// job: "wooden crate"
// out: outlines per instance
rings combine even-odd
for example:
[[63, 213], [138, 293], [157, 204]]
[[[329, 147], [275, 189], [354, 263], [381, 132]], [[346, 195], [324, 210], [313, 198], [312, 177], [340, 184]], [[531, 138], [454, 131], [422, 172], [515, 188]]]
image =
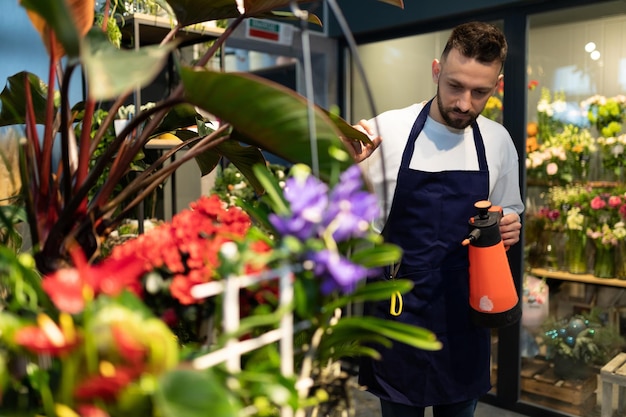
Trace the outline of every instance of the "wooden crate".
[[521, 399], [570, 414], [587, 417], [596, 404], [597, 375], [593, 374], [585, 380], [563, 380], [556, 376], [551, 363], [543, 360], [535, 359], [524, 359], [521, 374]]

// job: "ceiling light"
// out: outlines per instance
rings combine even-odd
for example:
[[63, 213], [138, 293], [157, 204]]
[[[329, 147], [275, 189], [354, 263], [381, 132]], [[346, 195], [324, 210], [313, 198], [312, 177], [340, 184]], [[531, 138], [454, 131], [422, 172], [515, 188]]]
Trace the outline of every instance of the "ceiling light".
[[585, 46], [585, 51], [589, 53], [590, 53], [596, 49], [596, 44], [593, 42], [588, 42]]
[[595, 50], [590, 53], [590, 58], [595, 61], [599, 59], [601, 55], [599, 51]]

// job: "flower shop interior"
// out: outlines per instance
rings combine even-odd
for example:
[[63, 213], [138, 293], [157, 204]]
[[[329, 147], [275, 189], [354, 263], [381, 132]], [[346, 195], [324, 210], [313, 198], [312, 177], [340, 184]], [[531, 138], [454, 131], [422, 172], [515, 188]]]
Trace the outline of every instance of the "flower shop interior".
[[[503, 81], [482, 114], [507, 126], [519, 153], [521, 190], [526, 203], [521, 240], [506, 253], [522, 307], [521, 322], [492, 331], [492, 391], [480, 401], [507, 412], [531, 416], [626, 416], [626, 0], [497, 0], [432, 2], [403, 2], [366, 0], [312, 1], [308, 10], [321, 18], [322, 25], [249, 17], [229, 32], [234, 17], [226, 14], [188, 26], [163, 59], [162, 68], [141, 88], [133, 88], [123, 104], [110, 95], [103, 102], [118, 104], [117, 116], [147, 109], [172, 95], [178, 82], [187, 82], [193, 75], [176, 73], [179, 64], [201, 61], [216, 44], [220, 48], [202, 64], [218, 73], [248, 73], [292, 89], [322, 108], [339, 107], [341, 117], [351, 123], [434, 96], [430, 62], [438, 56], [453, 26], [472, 19], [492, 22], [503, 29], [510, 47]], [[12, 125], [28, 125], [12, 118], [5, 95], [18, 89], [9, 81], [2, 95], [0, 149], [0, 220], [3, 252], [0, 256], [0, 289], [2, 297], [0, 332], [0, 400], [6, 391], [17, 399], [0, 402], [0, 411], [22, 409], [18, 415], [75, 416], [206, 415], [181, 405], [181, 399], [198, 407], [221, 407], [214, 416], [247, 415], [300, 415], [316, 407], [318, 415], [369, 415], [362, 398], [346, 392], [345, 374], [355, 370], [323, 365], [342, 353], [322, 353], [327, 341], [298, 357], [283, 341], [294, 334], [294, 316], [282, 314], [291, 300], [282, 297], [291, 273], [277, 267], [272, 278], [251, 291], [235, 287], [237, 304], [227, 306], [233, 295], [225, 291], [220, 301], [197, 304], [200, 292], [214, 296], [229, 286], [192, 288], [188, 278], [205, 272], [193, 269], [194, 250], [210, 251], [222, 263], [214, 268], [223, 276], [265, 272], [258, 262], [276, 265], [289, 254], [306, 251], [295, 239], [270, 247], [257, 235], [229, 251], [194, 242], [186, 229], [207, 227], [187, 209], [216, 216], [214, 244], [228, 233], [249, 237], [244, 217], [224, 216], [207, 195], [262, 216], [249, 202], [257, 198], [258, 185], [280, 187], [293, 163], [289, 152], [315, 154], [305, 146], [283, 153], [279, 142], [262, 145], [270, 174], [254, 182], [236, 163], [239, 149], [219, 148], [222, 159], [198, 158], [197, 146], [181, 145], [180, 130], [163, 131], [147, 139], [127, 163], [135, 173], [118, 177], [108, 192], [112, 201], [124, 208], [126, 184], [145, 191], [106, 228], [104, 222], [115, 206], [90, 193], [98, 219], [84, 223], [98, 242], [98, 254], [114, 257], [118, 263], [92, 265], [67, 242], [67, 257], [81, 275], [132, 270], [131, 252], [159, 251], [176, 236], [190, 248], [184, 258], [187, 281], [165, 260], [156, 261], [150, 274], [143, 271], [144, 292], [176, 294], [178, 311], [167, 307], [172, 297], [157, 296], [138, 304], [128, 298], [113, 306], [101, 301], [89, 310], [83, 300], [74, 311], [74, 322], [61, 312], [53, 316], [63, 340], [27, 366], [25, 356], [9, 357], [17, 346], [6, 340], [25, 324], [20, 317], [37, 317], [38, 327], [45, 328], [41, 303], [57, 303], [61, 290], [72, 291], [70, 282], [42, 257], [19, 258], [34, 246], [44, 254], [54, 252], [62, 240], [48, 244], [41, 236], [61, 232], [52, 226], [36, 235], [27, 229], [29, 210], [18, 211], [26, 181], [17, 168], [25, 166]], [[48, 82], [50, 54], [19, 2], [4, 2], [0, 14], [0, 38], [20, 40], [0, 44], [2, 80], [26, 70]], [[156, 47], [172, 27], [172, 13], [161, 1], [126, 1], [112, 14], [119, 48], [137, 52], [146, 47]], [[309, 336], [322, 338], [309, 323], [345, 320], [344, 332], [360, 312], [350, 297], [332, 300], [348, 317], [315, 315], [314, 307], [297, 298], [314, 291], [305, 283], [295, 289], [296, 315], [308, 318], [309, 328], [295, 326]], [[214, 330], [213, 343], [236, 352], [235, 339], [257, 341], [260, 330], [280, 329], [280, 348], [257, 347], [259, 354], [241, 350], [234, 359], [204, 344], [191, 352], [193, 340]], [[162, 380], [151, 379], [116, 365], [120, 355], [133, 366], [156, 355], [175, 368], [173, 356], [191, 358], [188, 366]], [[176, 338], [190, 343], [186, 347], [137, 345], [132, 332], [160, 341], [166, 332], [143, 311], [150, 310], [168, 325], [177, 320]], [[117, 371], [115, 379], [91, 380], [77, 388], [79, 368]], [[70, 105], [85, 99], [85, 77], [73, 77], [68, 93]], [[173, 168], [153, 186], [143, 176], [154, 164]], [[102, 361], [89, 354], [89, 346], [100, 352], [115, 342], [121, 352]], [[169, 232], [132, 246], [125, 241], [166, 227]], [[295, 384], [294, 370], [308, 367], [312, 385]], [[105, 282], [90, 290], [108, 295], [111, 286], [132, 287], [131, 282]], [[86, 345], [84, 363], [65, 354], [81, 341]], [[59, 290], [45, 293], [31, 281], [42, 275]], [[238, 309], [259, 312], [255, 320], [230, 319]], [[184, 384], [207, 385], [194, 398], [185, 398]], [[199, 91], [194, 105], [216, 116], [220, 110], [204, 102]], [[166, 372], [160, 363], [143, 363], [151, 377]], [[296, 14], [304, 10], [286, 0], [274, 2]], [[113, 2], [95, 1], [96, 18]], [[81, 324], [80, 335], [70, 340], [67, 328]], [[59, 407], [76, 402], [77, 395], [85, 401], [73, 411]], [[15, 372], [21, 365], [27, 388], [18, 384]], [[215, 374], [192, 374], [192, 368], [215, 368]], [[67, 152], [56, 145], [49, 152], [59, 160]], [[109, 122], [106, 112], [94, 115], [94, 124]], [[312, 163], [308, 170], [332, 172], [326, 165]], [[275, 230], [292, 227], [269, 216]], [[168, 278], [154, 272], [165, 264], [172, 273]], [[105, 415], [92, 411], [113, 399]], [[67, 228], [83, 248], [82, 232]], [[327, 394], [312, 394], [311, 386], [324, 388]], [[58, 365], [75, 373], [52, 372]], [[226, 32], [229, 38], [221, 45], [216, 40]], [[101, 339], [87, 334], [106, 330]], [[30, 290], [19, 298], [17, 287]], [[273, 199], [279, 214], [282, 199]], [[106, 146], [93, 151], [106, 156]], [[245, 353], [246, 370], [238, 363]], [[244, 375], [233, 382], [232, 372]], [[115, 325], [120, 316], [126, 327]]]

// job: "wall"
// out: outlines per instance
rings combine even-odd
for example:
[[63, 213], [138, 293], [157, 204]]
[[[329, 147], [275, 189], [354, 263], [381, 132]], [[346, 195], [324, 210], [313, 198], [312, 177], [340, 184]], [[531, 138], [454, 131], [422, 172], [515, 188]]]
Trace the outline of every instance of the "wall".
[[439, 56], [450, 31], [445, 31], [367, 44], [359, 47], [359, 55], [365, 67], [366, 77], [371, 89], [374, 100], [375, 111], [372, 110], [367, 100], [363, 80], [355, 73], [352, 94], [353, 99], [351, 121], [373, 118], [374, 114], [388, 110], [407, 106], [421, 100], [427, 100], [436, 94], [436, 87], [431, 76], [431, 62]]
[[[34, 73], [47, 83], [48, 78], [49, 58], [39, 35], [33, 27], [27, 16], [25, 9], [20, 6], [18, 0], [3, 0], [0, 5], [0, 54], [3, 58], [0, 62], [0, 80], [3, 89], [7, 78], [21, 71], [28, 71]], [[71, 97], [77, 101], [82, 99], [82, 81], [78, 72], [74, 77], [71, 87]]]

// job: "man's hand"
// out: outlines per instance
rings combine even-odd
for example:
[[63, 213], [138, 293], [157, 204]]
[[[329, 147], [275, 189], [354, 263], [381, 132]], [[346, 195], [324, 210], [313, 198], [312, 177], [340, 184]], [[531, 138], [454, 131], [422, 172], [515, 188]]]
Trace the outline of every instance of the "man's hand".
[[[372, 143], [370, 144], [364, 144], [358, 141], [345, 139], [344, 140], [351, 155], [357, 163], [362, 161], [369, 157], [382, 141], [382, 137], [378, 136], [371, 139]], [[356, 129], [371, 137], [373, 132], [369, 123], [365, 120], [361, 120], [358, 124], [353, 126]]]
[[519, 241], [520, 236], [521, 224], [520, 217], [515, 213], [511, 213], [504, 215], [501, 219], [499, 227], [504, 246], [508, 250], [509, 247], [515, 244]]

